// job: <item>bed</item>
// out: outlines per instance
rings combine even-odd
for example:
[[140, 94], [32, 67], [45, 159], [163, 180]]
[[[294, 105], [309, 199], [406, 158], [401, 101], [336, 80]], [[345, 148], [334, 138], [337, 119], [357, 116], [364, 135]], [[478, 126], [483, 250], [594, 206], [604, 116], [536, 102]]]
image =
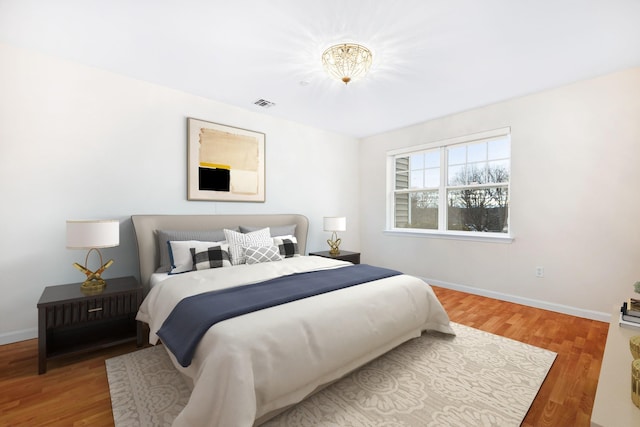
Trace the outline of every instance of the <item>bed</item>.
[[[264, 284], [304, 276], [335, 275], [352, 270], [378, 267], [354, 266], [347, 262], [313, 256], [305, 256], [308, 222], [305, 216], [293, 214], [276, 215], [132, 215], [138, 249], [141, 282], [148, 292], [136, 317], [150, 326], [149, 343], [154, 344], [162, 341], [174, 365], [192, 384], [193, 390], [189, 402], [174, 422], [173, 426], [246, 426], [259, 425], [350, 372], [408, 340], [419, 336], [425, 329], [453, 334], [447, 315], [430, 287], [420, 279], [397, 272], [382, 278], [246, 313], [202, 328], [204, 332], [187, 361], [174, 342], [168, 342], [167, 326], [186, 301], [214, 295], [217, 302], [218, 293], [233, 292], [242, 288], [267, 289]], [[256, 262], [205, 269], [177, 274], [160, 273], [161, 278], [152, 279], [161, 265], [164, 232], [168, 231], [189, 241], [200, 232], [223, 231], [230, 240], [220, 243], [219, 253], [242, 232], [250, 236], [268, 234], [279, 246], [282, 259], [266, 262]], [[297, 245], [295, 253], [281, 245], [293, 241]], [[245, 244], [247, 258], [256, 247]], [[187, 327], [189, 333], [197, 328]]]

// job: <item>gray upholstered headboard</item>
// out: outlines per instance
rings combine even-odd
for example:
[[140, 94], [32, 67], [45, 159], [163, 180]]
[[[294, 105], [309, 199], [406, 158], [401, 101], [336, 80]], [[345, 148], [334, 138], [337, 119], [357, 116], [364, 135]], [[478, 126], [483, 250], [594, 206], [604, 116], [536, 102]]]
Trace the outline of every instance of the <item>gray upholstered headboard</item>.
[[308, 230], [308, 220], [304, 215], [294, 214], [266, 214], [264, 215], [132, 215], [132, 220], [136, 237], [140, 270], [140, 278], [144, 288], [148, 290], [150, 275], [154, 273], [159, 265], [159, 254], [156, 236], [156, 230], [193, 230], [197, 231], [230, 228], [235, 228], [239, 226], [258, 227], [279, 226], [296, 224], [296, 231], [295, 235], [298, 242], [298, 247], [301, 254], [306, 254], [306, 242]]

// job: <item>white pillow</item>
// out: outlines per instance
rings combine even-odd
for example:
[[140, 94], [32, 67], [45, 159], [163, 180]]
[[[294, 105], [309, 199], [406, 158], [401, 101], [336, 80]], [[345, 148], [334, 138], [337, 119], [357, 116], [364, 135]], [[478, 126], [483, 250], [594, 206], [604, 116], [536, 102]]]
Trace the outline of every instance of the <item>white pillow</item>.
[[224, 229], [225, 236], [229, 246], [229, 251], [232, 265], [244, 264], [246, 262], [245, 249], [250, 246], [252, 247], [273, 246], [273, 241], [270, 235], [270, 230], [269, 227], [248, 233], [240, 233], [232, 230]]
[[194, 248], [196, 252], [202, 252], [213, 246], [220, 246], [226, 242], [206, 242], [191, 240], [186, 241], [169, 241], [169, 254], [171, 262], [171, 269], [168, 274], [175, 274], [187, 272], [193, 270], [193, 258], [190, 249]]
[[278, 247], [276, 246], [265, 246], [255, 247], [252, 246], [245, 248], [246, 264], [255, 264], [267, 262], [277, 261], [281, 261], [283, 258]]

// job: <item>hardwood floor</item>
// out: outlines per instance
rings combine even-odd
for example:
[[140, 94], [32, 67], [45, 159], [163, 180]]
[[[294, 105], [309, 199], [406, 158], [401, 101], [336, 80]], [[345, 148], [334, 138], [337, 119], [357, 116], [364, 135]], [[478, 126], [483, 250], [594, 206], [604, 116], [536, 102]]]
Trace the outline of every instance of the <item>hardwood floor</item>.
[[449, 315], [452, 321], [550, 350], [557, 353], [557, 357], [522, 425], [526, 427], [563, 426], [590, 426], [590, 420], [609, 324], [468, 294], [442, 288], [434, 287], [435, 292]]
[[[433, 287], [452, 321], [558, 352], [557, 359], [524, 421], [523, 426], [588, 426], [607, 334], [608, 324], [509, 303], [441, 288]], [[136, 350], [135, 344], [128, 344], [75, 357], [49, 362], [47, 374], [37, 375], [37, 339], [0, 346], [0, 426], [114, 426], [104, 359]]]
[[37, 369], [37, 340], [33, 339], [12, 344], [0, 346], [0, 426], [113, 426], [110, 397], [104, 361], [105, 359], [136, 350], [135, 342], [78, 356], [49, 361], [47, 373], [38, 376]]

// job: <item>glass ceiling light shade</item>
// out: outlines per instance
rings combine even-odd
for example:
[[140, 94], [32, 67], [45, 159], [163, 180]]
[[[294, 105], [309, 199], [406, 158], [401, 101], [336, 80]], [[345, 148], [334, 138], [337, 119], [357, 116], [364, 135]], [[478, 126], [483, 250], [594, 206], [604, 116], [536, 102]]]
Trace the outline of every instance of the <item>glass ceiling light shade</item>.
[[[96, 220], [82, 221], [68, 220], [66, 231], [66, 246], [70, 249], [89, 249], [85, 259], [85, 267], [75, 262], [73, 266], [84, 273], [87, 277], [80, 288], [84, 291], [90, 293], [97, 292], [101, 292], [106, 285], [105, 280], [101, 278], [101, 274], [110, 266], [114, 263], [112, 259], [103, 264], [102, 256], [98, 248], [105, 248], [119, 246], [119, 221], [115, 220]], [[89, 255], [92, 251], [96, 251], [100, 260], [100, 266], [96, 271], [91, 271], [88, 267], [88, 259]]]
[[370, 50], [362, 45], [349, 43], [344, 43], [332, 46], [325, 50], [322, 56], [322, 60], [325, 71], [331, 76], [347, 84], [364, 76], [368, 71], [372, 64], [372, 55]]

